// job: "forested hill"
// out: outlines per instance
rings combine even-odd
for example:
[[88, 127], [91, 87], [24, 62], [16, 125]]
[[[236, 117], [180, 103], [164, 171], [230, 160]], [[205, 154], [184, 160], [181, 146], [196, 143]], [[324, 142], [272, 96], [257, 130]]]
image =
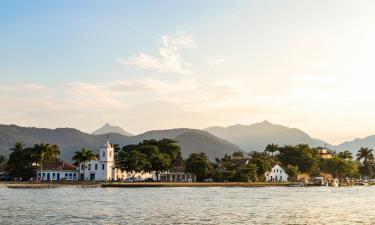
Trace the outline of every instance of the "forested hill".
[[[13, 146], [15, 142], [23, 142], [28, 146], [41, 142], [60, 145], [61, 151], [61, 158], [70, 161], [74, 152], [84, 147], [98, 153], [100, 147], [104, 142], [107, 134], [98, 135], [88, 134], [72, 128], [62, 128], [52, 129], [28, 127], [22, 127], [14, 125], [0, 125], [0, 154], [7, 156], [9, 153], [9, 148]], [[121, 134], [115, 133], [110, 134], [110, 141], [115, 144], [125, 145], [132, 144], [136, 144], [147, 139], [157, 139], [168, 138], [177, 140], [181, 147], [184, 159], [190, 154], [194, 152], [203, 152], [207, 154], [212, 161], [216, 157], [221, 157], [226, 153], [230, 154], [241, 149], [235, 145], [219, 138], [205, 131], [181, 128], [180, 129], [160, 130], [150, 131], [134, 136], [125, 136]]]

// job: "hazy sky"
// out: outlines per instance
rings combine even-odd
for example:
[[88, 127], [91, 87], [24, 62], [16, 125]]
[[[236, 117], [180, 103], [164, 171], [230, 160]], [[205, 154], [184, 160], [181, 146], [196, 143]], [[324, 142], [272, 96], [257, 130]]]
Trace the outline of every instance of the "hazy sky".
[[12, 1], [0, 1], [0, 123], [53, 128], [58, 127], [73, 127], [90, 132], [107, 122], [121, 126], [129, 132], [137, 133], [152, 129], [159, 129], [179, 127], [202, 128], [214, 125], [226, 126], [239, 123], [248, 124], [265, 120], [301, 129], [313, 136], [334, 143], [375, 133], [375, 1], [345, 1], [341, 0], [289, 1], [201, 1], [111, 1], [76, 0], [52, 1]]

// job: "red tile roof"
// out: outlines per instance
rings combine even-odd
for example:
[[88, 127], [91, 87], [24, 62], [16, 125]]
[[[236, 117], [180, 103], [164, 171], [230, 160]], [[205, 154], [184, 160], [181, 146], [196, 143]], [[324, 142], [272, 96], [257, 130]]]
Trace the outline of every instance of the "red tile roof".
[[65, 162], [52, 162], [48, 163], [44, 163], [43, 166], [43, 170], [77, 170], [77, 167], [69, 163]]

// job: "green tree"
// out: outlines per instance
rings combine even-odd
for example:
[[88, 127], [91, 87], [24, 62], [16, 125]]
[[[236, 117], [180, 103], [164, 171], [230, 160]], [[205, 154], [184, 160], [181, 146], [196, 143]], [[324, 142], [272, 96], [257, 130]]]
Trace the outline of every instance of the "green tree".
[[373, 162], [374, 160], [373, 149], [370, 149], [366, 147], [361, 147], [356, 156], [357, 156], [357, 161], [361, 161], [363, 159], [362, 163], [363, 162], [365, 165], [368, 162]]
[[265, 152], [267, 152], [271, 153], [272, 158], [273, 157], [275, 152], [277, 152], [279, 147], [276, 144], [272, 143], [273, 144], [268, 144], [265, 149]]
[[186, 161], [185, 170], [186, 172], [195, 173], [197, 177], [197, 181], [202, 181], [209, 176], [212, 171], [213, 168], [207, 157], [205, 153], [192, 153], [188, 158]]
[[244, 156], [242, 151], [237, 151], [233, 153], [232, 156], [235, 157], [239, 158], [243, 158]]
[[20, 178], [24, 180], [26, 180], [32, 177], [33, 177], [34, 173], [33, 160], [33, 148], [25, 148], [24, 144], [20, 142], [17, 142], [14, 147], [10, 148], [11, 153], [10, 153], [6, 168], [12, 178]]
[[141, 152], [134, 150], [133, 150], [129, 152], [123, 151], [120, 152], [118, 158], [119, 156], [118, 162], [115, 166], [123, 171], [124, 171], [134, 179], [135, 175], [138, 173], [146, 172], [151, 170], [151, 164], [148, 160], [146, 155], [141, 153]]
[[351, 159], [349, 160], [353, 159], [352, 153], [350, 151], [346, 150], [347, 151], [339, 152], [338, 156], [343, 159], [348, 160], [346, 159]]
[[333, 157], [329, 159], [323, 160], [321, 164], [321, 168], [323, 172], [332, 174], [335, 178], [355, 177], [359, 176], [358, 175], [359, 169], [358, 162], [357, 162], [350, 160], [346, 160], [338, 156], [333, 156]]
[[151, 170], [154, 171], [157, 179], [158, 182], [159, 180], [159, 176], [160, 172], [165, 171], [169, 169], [171, 164], [171, 161], [170, 156], [164, 153], [156, 153], [158, 154], [153, 154], [149, 159], [149, 161], [151, 165]]
[[256, 170], [257, 178], [259, 181], [265, 181], [265, 173], [271, 170], [272, 166], [271, 167], [271, 162], [266, 158], [259, 157], [257, 158], [252, 158], [249, 163], [253, 164], [256, 166]]
[[256, 181], [258, 180], [257, 175], [257, 168], [256, 164], [251, 163], [247, 163], [249, 164], [246, 164], [237, 168], [236, 168], [232, 181], [241, 182]]
[[295, 166], [288, 164], [285, 170], [285, 172], [289, 175], [289, 179], [292, 181], [296, 181], [297, 180], [298, 170], [299, 172], [298, 167], [299, 166]]
[[76, 151], [72, 159], [74, 161], [79, 165], [77, 166], [82, 166], [80, 165], [82, 162], [83, 166], [83, 177], [81, 177], [82, 180], [86, 180], [85, 179], [86, 163], [92, 160], [94, 160], [96, 159], [96, 155], [90, 150], [88, 150], [84, 148], [83, 147], [80, 151]]
[[6, 166], [7, 160], [5, 156], [1, 155], [0, 156], [0, 171], [4, 170]]
[[281, 163], [283, 165], [289, 165], [298, 166], [299, 170], [300, 171], [304, 173], [311, 173], [319, 168], [319, 157], [310, 149], [308, 145], [302, 144], [300, 144], [295, 146], [287, 145], [279, 148], [279, 155], [278, 153], [277, 158]]

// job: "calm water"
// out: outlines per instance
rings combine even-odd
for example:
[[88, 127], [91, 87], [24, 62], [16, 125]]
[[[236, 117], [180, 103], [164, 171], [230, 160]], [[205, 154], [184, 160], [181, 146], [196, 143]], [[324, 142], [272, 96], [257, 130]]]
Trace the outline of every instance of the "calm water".
[[275, 187], [259, 188], [225, 188], [216, 187], [212, 188], [136, 188], [132, 189], [102, 188], [68, 188], [46, 189], [16, 189], [0, 188], [0, 224], [375, 224], [375, 187], [355, 187], [343, 188], [322, 187], [300, 188]]

